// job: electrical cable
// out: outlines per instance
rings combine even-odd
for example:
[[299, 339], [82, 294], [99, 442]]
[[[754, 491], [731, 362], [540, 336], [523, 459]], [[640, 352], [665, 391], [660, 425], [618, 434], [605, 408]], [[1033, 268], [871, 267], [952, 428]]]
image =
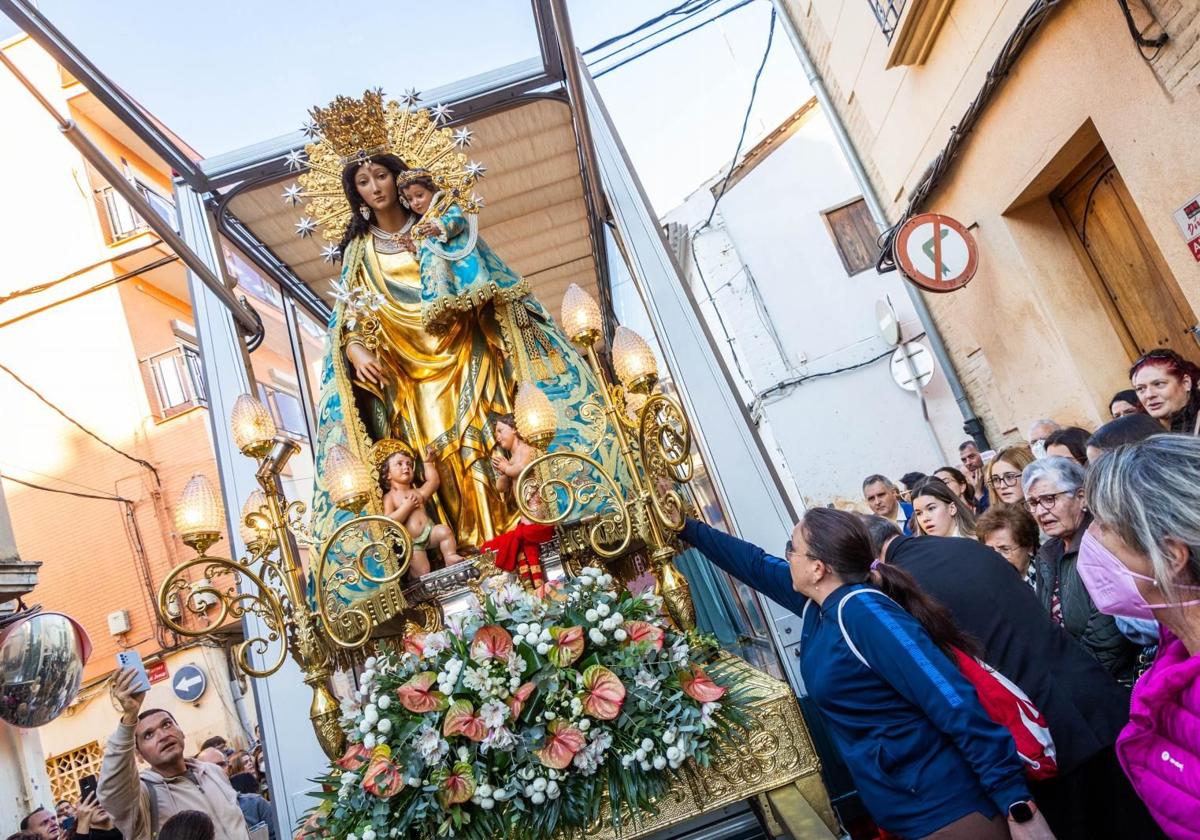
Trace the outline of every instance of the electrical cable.
[[679, 4], [623, 33], [611, 37], [582, 51], [582, 55], [586, 55], [609, 46], [622, 40], [627, 37], [637, 34], [669, 17], [680, 14], [688, 14], [697, 2], [707, 5], [706, 0], [687, 0]]
[[60, 278], [23, 289], [16, 290], [0, 297], [0, 305], [17, 298], [38, 293], [45, 291], [95, 269], [120, 259], [124, 259], [160, 245], [161, 239], [155, 239], [147, 244], [128, 250], [80, 268]]
[[87, 499], [110, 501], [132, 504], [132, 500], [123, 497], [81, 493], [76, 491], [50, 487], [20, 479], [0, 472], [0, 479], [11, 481], [29, 488]]
[[[1121, 8], [1131, 36], [1144, 60], [1152, 63], [1157, 57], [1169, 39], [1169, 35], [1165, 30], [1153, 39], [1146, 37], [1138, 28], [1127, 0], [1116, 0]], [[1147, 56], [1144, 51], [1146, 47], [1154, 48], [1154, 54]], [[1153, 12], [1147, 7], [1155, 24], [1161, 26]]]
[[596, 64], [604, 62], [629, 49], [666, 32], [671, 29], [687, 21], [716, 4], [720, 0], [705, 0], [702, 5], [676, 19], [669, 22], [664, 26], [613, 50], [598, 58], [594, 59], [589, 63]]
[[[629, 57], [614, 65], [593, 74], [593, 79], [597, 79], [626, 65], [670, 43], [708, 25], [754, 1], [755, 0], [742, 0], [740, 2], [726, 10], [692, 27]], [[772, 16], [774, 19], [775, 11], [772, 7]]]
[[157, 470], [150, 462], [129, 454], [114, 446], [103, 439], [66, 413], [4, 364], [0, 362], [0, 368], [46, 405], [66, 420], [92, 438], [114, 452], [148, 470], [154, 475], [156, 483], [161, 487], [161, 479]]

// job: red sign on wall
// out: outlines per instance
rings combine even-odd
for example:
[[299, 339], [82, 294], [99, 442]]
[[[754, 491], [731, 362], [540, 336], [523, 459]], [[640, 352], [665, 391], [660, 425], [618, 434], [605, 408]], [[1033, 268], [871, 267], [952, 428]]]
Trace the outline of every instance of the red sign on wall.
[[169, 677], [168, 667], [165, 661], [160, 660], [146, 666], [147, 675], [150, 683], [155, 684], [167, 680]]

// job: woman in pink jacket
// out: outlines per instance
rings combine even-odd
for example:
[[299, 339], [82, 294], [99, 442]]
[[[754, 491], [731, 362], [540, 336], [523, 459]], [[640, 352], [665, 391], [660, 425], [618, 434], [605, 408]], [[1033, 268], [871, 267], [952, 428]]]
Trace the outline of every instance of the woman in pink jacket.
[[1200, 840], [1200, 438], [1180, 435], [1157, 435], [1143, 441], [1119, 447], [1093, 463], [1086, 484], [1086, 500], [1095, 517], [1081, 545], [1077, 567], [1098, 609], [1113, 615], [1158, 619], [1161, 645], [1153, 665], [1140, 679], [1133, 690], [1130, 721], [1118, 738], [1116, 751], [1127, 776], [1169, 838]]

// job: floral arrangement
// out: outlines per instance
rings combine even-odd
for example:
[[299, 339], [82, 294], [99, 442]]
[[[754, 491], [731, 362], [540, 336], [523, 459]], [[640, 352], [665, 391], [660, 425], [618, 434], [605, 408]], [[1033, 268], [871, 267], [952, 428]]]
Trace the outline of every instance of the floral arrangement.
[[[558, 833], [570, 836], [605, 815], [614, 822], [652, 809], [688, 759], [707, 766], [715, 751], [746, 723], [746, 693], [714, 658], [715, 641], [674, 631], [662, 614], [662, 599], [649, 590], [638, 594], [615, 588], [612, 576], [596, 568], [584, 568], [580, 577], [547, 585], [534, 594], [496, 577], [478, 608], [452, 617], [444, 631], [406, 637], [403, 652], [367, 659], [357, 694], [342, 704], [342, 723], [351, 744], [322, 779], [321, 804], [310, 813], [296, 836], [376, 840], [397, 837], [515, 838], [545, 840]], [[600, 814], [605, 791], [610, 813]]]

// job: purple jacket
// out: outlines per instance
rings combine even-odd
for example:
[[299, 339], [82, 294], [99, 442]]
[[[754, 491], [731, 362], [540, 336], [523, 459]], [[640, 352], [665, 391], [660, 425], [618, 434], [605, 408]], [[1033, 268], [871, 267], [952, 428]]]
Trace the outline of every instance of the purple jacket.
[[1160, 649], [1152, 668], [1141, 677], [1133, 689], [1130, 720], [1117, 739], [1116, 750], [1124, 771], [1158, 823], [1172, 840], [1200, 840], [1200, 738], [1200, 655], [1190, 656], [1185, 646], [1164, 627], [1161, 631]]

